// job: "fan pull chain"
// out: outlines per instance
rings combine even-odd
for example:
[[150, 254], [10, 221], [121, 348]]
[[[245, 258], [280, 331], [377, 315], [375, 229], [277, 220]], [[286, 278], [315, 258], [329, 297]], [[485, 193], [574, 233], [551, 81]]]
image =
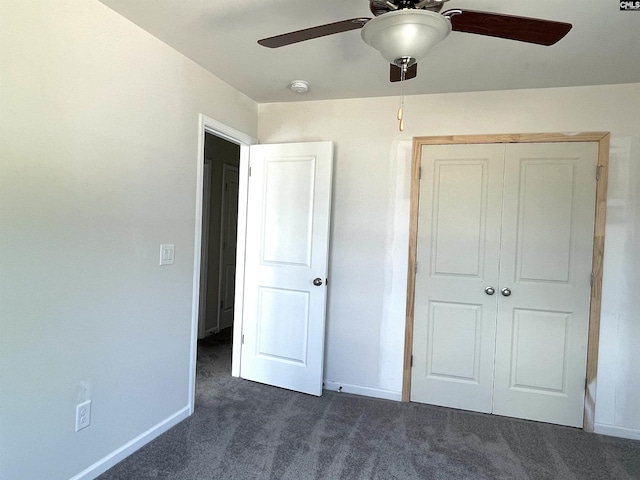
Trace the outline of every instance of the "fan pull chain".
[[404, 95], [403, 91], [404, 87], [404, 83], [407, 69], [406, 64], [403, 64], [401, 68], [400, 85], [401, 92], [400, 93], [400, 105], [397, 114], [397, 118], [399, 121], [399, 131], [402, 132], [404, 131], [404, 121], [403, 117], [404, 111], [403, 113], [404, 105]]

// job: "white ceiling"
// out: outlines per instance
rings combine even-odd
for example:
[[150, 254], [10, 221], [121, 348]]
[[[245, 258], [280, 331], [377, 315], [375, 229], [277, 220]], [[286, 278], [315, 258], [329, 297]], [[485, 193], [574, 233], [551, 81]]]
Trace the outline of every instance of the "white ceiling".
[[[322, 24], [358, 17], [372, 17], [366, 0], [99, 0], [196, 62], [258, 103], [397, 95], [400, 87], [388, 81], [389, 66], [379, 53], [364, 43], [357, 30], [274, 49], [265, 48], [255, 43], [258, 39]], [[591, 0], [569, 1], [547, 0], [451, 0], [445, 7], [477, 10], [549, 19], [573, 24], [573, 30], [555, 46], [547, 47], [500, 39], [455, 32], [434, 48], [418, 65], [418, 78], [405, 82], [405, 94], [412, 94], [627, 83], [640, 82], [640, 11], [620, 11], [618, 1]], [[302, 96], [287, 89], [289, 81], [303, 79], [311, 84], [310, 92]]]

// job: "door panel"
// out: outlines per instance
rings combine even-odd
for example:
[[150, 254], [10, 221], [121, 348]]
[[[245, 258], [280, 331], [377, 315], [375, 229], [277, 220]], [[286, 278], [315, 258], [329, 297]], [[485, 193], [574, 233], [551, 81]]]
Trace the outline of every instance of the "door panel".
[[267, 159], [264, 171], [264, 194], [262, 214], [263, 234], [261, 245], [262, 263], [297, 265], [310, 268], [314, 208], [313, 190], [315, 177], [315, 156], [275, 159]]
[[516, 279], [526, 281], [568, 282], [569, 278], [569, 267], [572, 227], [572, 209], [574, 196], [575, 168], [574, 163], [552, 163], [547, 160], [526, 159], [521, 161], [519, 195], [518, 199], [509, 199], [519, 202], [519, 207], [516, 231], [518, 242], [516, 265]]
[[595, 179], [597, 156], [597, 143], [566, 143], [562, 144], [514, 144], [508, 146], [505, 167], [504, 210], [502, 229], [502, 252], [500, 260], [500, 288], [510, 288], [512, 295], [500, 298], [497, 319], [494, 413], [581, 427], [583, 413], [589, 314], [593, 231], [595, 214]]
[[209, 230], [211, 187], [211, 161], [205, 158], [203, 169], [203, 191], [202, 214], [202, 230], [201, 253], [200, 285], [198, 315], [198, 338], [202, 339], [217, 326], [215, 315], [207, 314], [208, 273], [209, 263], [208, 257], [209, 247]]
[[[467, 161], [463, 163], [443, 162], [436, 162], [434, 173], [434, 234], [434, 242], [432, 252], [433, 275], [461, 275], [477, 277], [480, 271], [483, 255], [483, 222], [486, 205], [482, 200], [485, 186], [485, 162]], [[465, 178], [464, 184], [459, 180]]]
[[[566, 395], [567, 354], [568, 329], [571, 319], [571, 315], [565, 312], [537, 311], [521, 309], [514, 309], [513, 316], [513, 337], [512, 344], [510, 388], [525, 391], [532, 391], [554, 392], [559, 394]], [[539, 354], [544, 351], [544, 355]]]
[[496, 296], [489, 296], [483, 290], [488, 286], [497, 286], [503, 161], [503, 149], [501, 145], [468, 146], [439, 145], [422, 147], [422, 175], [420, 196], [414, 328], [412, 383], [411, 400], [485, 412], [491, 412], [496, 311]]
[[[309, 313], [309, 292], [260, 287], [259, 292], [257, 339], [257, 353], [259, 357], [279, 362], [298, 364], [304, 366], [307, 362], [307, 340]], [[282, 336], [286, 331], [287, 341], [283, 341]]]
[[480, 362], [482, 314], [482, 305], [449, 304], [440, 302], [429, 302], [429, 319], [428, 346], [427, 373], [428, 377], [463, 382], [478, 383]]
[[221, 223], [221, 251], [218, 302], [220, 310], [218, 330], [232, 326], [234, 319], [235, 287], [236, 256], [237, 250], [237, 221], [239, 181], [238, 168], [224, 163], [223, 168], [223, 182], [222, 189], [223, 193]]
[[[246, 262], [243, 337], [240, 374], [242, 378], [316, 395], [322, 395], [326, 291], [333, 145], [330, 141], [309, 143], [280, 145], [258, 145], [251, 147], [246, 250]], [[316, 277], [323, 283], [317, 287], [313, 282]]]

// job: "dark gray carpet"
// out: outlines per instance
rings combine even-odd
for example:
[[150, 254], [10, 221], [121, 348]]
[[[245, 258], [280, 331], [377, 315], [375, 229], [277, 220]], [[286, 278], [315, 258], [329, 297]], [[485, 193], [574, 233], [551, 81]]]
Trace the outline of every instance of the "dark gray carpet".
[[196, 410], [194, 415], [100, 476], [100, 480], [135, 480], [310, 479], [563, 479], [640, 479], [640, 442], [584, 433], [576, 429], [424, 405], [401, 403], [329, 392], [318, 398], [237, 379], [230, 377], [230, 334], [226, 332], [200, 342], [199, 349]]

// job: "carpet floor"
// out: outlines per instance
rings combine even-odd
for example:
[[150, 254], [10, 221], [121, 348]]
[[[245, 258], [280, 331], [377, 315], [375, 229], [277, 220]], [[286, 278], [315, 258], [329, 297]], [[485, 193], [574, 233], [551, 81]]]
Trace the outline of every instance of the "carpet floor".
[[443, 479], [556, 479], [569, 480], [640, 479], [640, 442], [586, 433], [578, 429], [412, 403], [402, 403], [326, 391], [318, 398], [230, 377], [231, 340], [227, 331], [199, 342], [197, 370], [196, 409], [193, 415], [100, 476], [99, 480], [168, 480], [315, 479], [382, 480]]

